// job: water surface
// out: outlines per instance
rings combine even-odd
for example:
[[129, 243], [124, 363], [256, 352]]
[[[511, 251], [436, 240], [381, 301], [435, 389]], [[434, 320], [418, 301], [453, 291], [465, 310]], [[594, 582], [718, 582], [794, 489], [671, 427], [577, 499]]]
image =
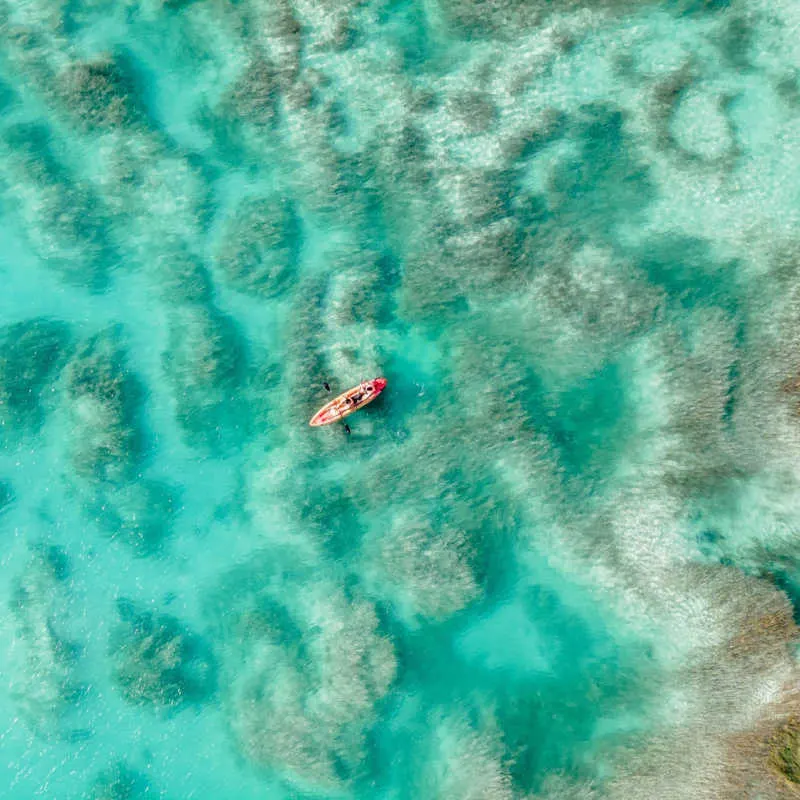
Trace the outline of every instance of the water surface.
[[[0, 796], [11, 798], [357, 798], [457, 800], [794, 797], [800, 780], [795, 616], [800, 500], [800, 126], [800, 8], [791, 2], [622, 2], [202, 0], [3, 0], [0, 4], [0, 493], [2, 655]], [[352, 433], [306, 425], [327, 395], [379, 374], [390, 382], [380, 399], [351, 418]]]

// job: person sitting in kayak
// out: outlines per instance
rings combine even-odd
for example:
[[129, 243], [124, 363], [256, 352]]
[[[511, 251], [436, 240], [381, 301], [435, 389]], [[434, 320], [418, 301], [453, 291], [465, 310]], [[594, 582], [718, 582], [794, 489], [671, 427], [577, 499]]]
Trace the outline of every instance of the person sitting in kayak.
[[363, 399], [366, 393], [363, 389], [363, 383], [362, 385], [362, 391], [356, 394], [352, 395], [346, 398], [347, 404], [354, 407], [358, 405]]
[[356, 394], [352, 396], [353, 401], [355, 406], [356, 405], [361, 402], [373, 392], [373, 388], [372, 384], [362, 381], [361, 382], [359, 387], [360, 391]]

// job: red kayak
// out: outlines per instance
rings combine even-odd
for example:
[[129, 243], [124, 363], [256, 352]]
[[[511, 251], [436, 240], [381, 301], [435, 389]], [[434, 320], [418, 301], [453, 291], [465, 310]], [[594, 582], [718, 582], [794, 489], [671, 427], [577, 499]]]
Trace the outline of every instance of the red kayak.
[[368, 381], [364, 381], [357, 386], [348, 390], [329, 402], [316, 412], [309, 422], [310, 426], [320, 426], [327, 425], [340, 420], [374, 400], [383, 390], [387, 384], [387, 379], [380, 377]]

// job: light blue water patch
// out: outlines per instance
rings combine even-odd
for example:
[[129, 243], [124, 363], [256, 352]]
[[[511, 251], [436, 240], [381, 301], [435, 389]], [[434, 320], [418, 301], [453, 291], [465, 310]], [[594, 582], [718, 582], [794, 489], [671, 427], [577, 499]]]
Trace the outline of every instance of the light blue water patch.
[[513, 669], [548, 673], [553, 671], [553, 664], [563, 649], [559, 642], [548, 639], [537, 629], [522, 606], [505, 606], [463, 636], [462, 646], [468, 658], [487, 670]]

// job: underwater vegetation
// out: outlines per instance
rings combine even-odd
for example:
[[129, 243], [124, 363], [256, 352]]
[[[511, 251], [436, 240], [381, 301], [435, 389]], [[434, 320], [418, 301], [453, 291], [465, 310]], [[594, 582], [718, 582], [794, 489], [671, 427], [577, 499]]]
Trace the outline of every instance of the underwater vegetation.
[[162, 356], [164, 372], [173, 389], [177, 421], [189, 441], [211, 447], [224, 447], [227, 442], [245, 436], [248, 426], [245, 414], [241, 413], [240, 394], [246, 381], [246, 354], [234, 322], [213, 308], [199, 305], [177, 307], [170, 313], [169, 322], [168, 345]]
[[[275, 65], [263, 55], [256, 55], [244, 69], [239, 77], [226, 91], [216, 109], [221, 124], [228, 126], [252, 126], [263, 135], [274, 125], [278, 109], [278, 77]], [[278, 31], [269, 30], [273, 34]]]
[[202, 259], [182, 249], [174, 249], [159, 254], [150, 264], [150, 269], [160, 297], [166, 304], [208, 304], [212, 298], [212, 283], [209, 271]]
[[798, 723], [797, 718], [790, 718], [788, 722], [778, 731], [771, 743], [770, 758], [770, 763], [792, 783], [800, 783], [800, 742]]
[[127, 702], [156, 709], [171, 709], [207, 701], [214, 692], [216, 678], [213, 656], [201, 637], [189, 629], [172, 615], [138, 609], [131, 601], [122, 597], [117, 603], [119, 622], [110, 637], [109, 646], [114, 683]]
[[56, 92], [61, 96], [64, 107], [76, 124], [86, 131], [102, 129], [112, 129], [132, 124], [141, 114], [135, 99], [135, 85], [122, 60], [109, 54], [105, 54], [92, 60], [73, 63], [65, 67], [58, 76]]
[[[365, 599], [349, 599], [333, 586], [313, 579], [310, 574], [282, 580], [273, 566], [267, 566], [270, 582], [262, 584], [253, 568], [224, 577], [223, 591], [213, 605], [215, 625], [221, 636], [221, 680], [227, 719], [239, 751], [259, 767], [276, 770], [299, 786], [343, 788], [359, 777], [366, 752], [366, 734], [376, 715], [375, 706], [388, 691], [395, 677], [396, 661], [391, 641], [381, 633], [375, 609]], [[304, 592], [292, 591], [301, 579]]]
[[5, 481], [0, 481], [0, 513], [8, 507], [13, 502], [14, 494], [11, 484]]
[[[797, 4], [756, 1], [327, 0], [127, 0], [0, 0], [0, 445], [4, 678], [0, 782], [14, 798], [297, 797], [432, 800], [780, 800], [798, 795], [800, 737], [797, 651], [800, 610], [800, 212], [800, 105]], [[386, 393], [342, 426], [311, 430], [308, 418], [335, 392], [381, 374], [389, 380]]]
[[99, 292], [106, 285], [111, 248], [104, 225], [103, 208], [88, 180], [78, 178], [56, 153], [59, 148], [51, 129], [42, 124], [25, 122], [10, 125], [0, 130], [0, 151], [3, 155], [0, 173], [0, 190], [9, 208], [15, 209], [19, 216], [27, 239], [45, 266], [71, 283]]
[[506, 800], [514, 797], [510, 775], [504, 760], [503, 748], [499, 732], [493, 729], [491, 723], [477, 730], [462, 719], [451, 719], [445, 718], [434, 721], [430, 735], [425, 744], [427, 748], [426, 766], [422, 768], [415, 791], [422, 797], [448, 797], [479, 798], [488, 797]]
[[371, 548], [376, 554], [370, 553], [370, 544], [364, 545], [372, 566], [377, 573], [375, 579], [382, 592], [396, 593], [401, 607], [406, 606], [412, 616], [416, 614], [428, 619], [443, 619], [465, 607], [481, 593], [472, 562], [474, 558], [471, 544], [463, 533], [452, 530], [432, 531], [429, 525], [401, 519], [395, 523], [395, 530], [376, 536]]
[[216, 263], [225, 280], [231, 287], [255, 296], [271, 297], [281, 293], [291, 279], [297, 257], [298, 242], [297, 222], [287, 200], [279, 196], [245, 199], [237, 207], [229, 219], [222, 223], [223, 227]]
[[60, 367], [64, 364], [71, 341], [71, 333], [67, 324], [56, 320], [41, 318], [34, 318], [22, 322], [4, 326], [0, 334], [0, 425], [4, 444], [16, 442], [27, 433], [35, 432], [43, 422], [48, 404], [47, 389], [51, 387]]
[[70, 454], [75, 473], [103, 483], [118, 484], [131, 478], [142, 458], [144, 447], [143, 434], [140, 424], [140, 411], [143, 389], [138, 379], [130, 370], [127, 362], [122, 330], [117, 326], [94, 335], [80, 345], [64, 369], [64, 388], [71, 431]]
[[82, 687], [78, 679], [77, 664], [80, 648], [68, 635], [66, 602], [70, 567], [68, 556], [60, 547], [42, 545], [31, 554], [28, 563], [12, 583], [6, 623], [6, 657], [10, 670], [9, 693], [18, 713], [30, 730], [42, 737], [67, 737], [76, 731], [70, 718], [82, 694]]
[[117, 763], [99, 772], [95, 779], [87, 796], [91, 800], [138, 800], [152, 794], [150, 784], [144, 775], [133, 769], [124, 762]]
[[73, 490], [87, 518], [97, 525], [108, 538], [122, 543], [140, 557], [159, 552], [170, 531], [180, 495], [178, 487], [171, 482], [144, 476], [149, 446], [146, 432], [143, 406], [145, 391], [142, 381], [131, 368], [124, 329], [114, 325], [88, 337], [74, 349], [63, 370], [60, 383], [62, 403], [61, 420], [67, 427], [65, 447], [70, 466], [70, 474], [78, 478]]
[[180, 492], [176, 486], [152, 479], [142, 479], [119, 487], [100, 487], [95, 490], [91, 489], [84, 495], [85, 509], [87, 516], [95, 521], [112, 541], [122, 542], [136, 554], [142, 556], [152, 555], [159, 552], [171, 530], [178, 508]]

